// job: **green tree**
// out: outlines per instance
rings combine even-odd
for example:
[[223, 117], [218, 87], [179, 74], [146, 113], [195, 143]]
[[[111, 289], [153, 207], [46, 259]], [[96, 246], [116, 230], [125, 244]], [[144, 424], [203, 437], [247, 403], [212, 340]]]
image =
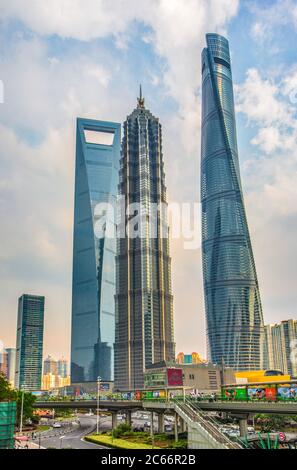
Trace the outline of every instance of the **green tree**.
[[275, 415], [259, 414], [255, 416], [256, 422], [262, 432], [268, 432], [272, 430], [277, 430], [275, 431], [283, 430], [286, 424], [286, 416], [282, 415]]
[[[22, 396], [23, 392], [12, 389], [12, 388], [6, 377], [2, 374], [0, 374], [0, 401], [15, 401], [17, 404], [17, 423], [19, 427], [20, 422], [22, 401]], [[23, 420], [24, 424], [28, 419], [33, 419], [33, 411], [34, 413], [33, 405], [36, 399], [30, 392], [24, 392], [23, 416]]]
[[[23, 414], [23, 423], [30, 419], [33, 420], [34, 415], [33, 417], [34, 412], [33, 405], [36, 399], [37, 398], [31, 394], [33, 393], [28, 392], [24, 392]], [[22, 400], [22, 396], [23, 392], [21, 391], [16, 391], [17, 413], [17, 422], [18, 426], [20, 425], [21, 415]]]
[[6, 378], [1, 372], [0, 375], [0, 401], [6, 401], [13, 400], [15, 397], [15, 393], [13, 389], [11, 388], [10, 384]]

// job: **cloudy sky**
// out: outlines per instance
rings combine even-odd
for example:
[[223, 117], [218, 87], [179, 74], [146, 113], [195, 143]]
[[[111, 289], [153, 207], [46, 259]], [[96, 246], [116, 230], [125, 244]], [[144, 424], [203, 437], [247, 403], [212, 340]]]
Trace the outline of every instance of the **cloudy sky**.
[[[75, 120], [77, 116], [122, 122], [135, 106], [139, 83], [142, 83], [147, 106], [163, 123], [164, 153], [168, 199], [172, 202], [199, 202], [200, 124], [201, 87], [200, 58], [207, 31], [226, 34], [230, 42], [237, 113], [237, 126], [241, 168], [246, 207], [261, 291], [265, 322], [297, 317], [297, 138], [297, 56], [297, 2], [293, 0], [113, 0], [0, 0], [0, 78], [4, 86], [4, 102], [0, 106], [0, 338], [7, 347], [14, 346], [18, 296], [25, 292], [46, 295], [45, 353], [69, 355], [71, 300], [72, 240], [75, 139]], [[184, 250], [182, 240], [174, 240], [171, 246], [177, 351], [205, 353], [205, 328], [200, 249]]]

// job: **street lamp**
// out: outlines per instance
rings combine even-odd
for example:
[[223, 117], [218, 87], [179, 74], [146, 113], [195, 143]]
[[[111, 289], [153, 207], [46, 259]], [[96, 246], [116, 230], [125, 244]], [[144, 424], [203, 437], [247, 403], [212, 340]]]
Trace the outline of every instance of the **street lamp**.
[[99, 433], [99, 416], [100, 398], [100, 394], [101, 378], [102, 377], [98, 376], [97, 381], [97, 427], [96, 425], [97, 431], [96, 429], [97, 436]]
[[23, 425], [23, 418], [24, 402], [24, 390], [22, 390], [21, 408], [20, 425], [20, 434], [22, 433]]

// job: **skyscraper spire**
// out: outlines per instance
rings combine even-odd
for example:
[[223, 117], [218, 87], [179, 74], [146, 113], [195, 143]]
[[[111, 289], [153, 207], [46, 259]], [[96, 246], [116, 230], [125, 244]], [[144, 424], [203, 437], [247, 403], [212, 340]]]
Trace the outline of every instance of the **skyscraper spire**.
[[142, 87], [140, 83], [140, 87], [139, 98], [137, 98], [137, 107], [140, 108], [144, 108], [145, 99], [143, 98], [142, 93]]

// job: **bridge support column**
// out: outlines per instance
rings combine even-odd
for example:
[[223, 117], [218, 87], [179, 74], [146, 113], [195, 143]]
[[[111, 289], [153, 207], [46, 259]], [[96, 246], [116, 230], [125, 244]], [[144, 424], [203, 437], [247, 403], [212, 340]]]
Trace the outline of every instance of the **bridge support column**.
[[132, 426], [132, 412], [133, 411], [129, 410], [127, 411], [126, 412], [126, 424], [130, 426]]
[[186, 428], [186, 424], [184, 420], [180, 417], [180, 431], [181, 433], [185, 432]]
[[164, 433], [164, 414], [165, 413], [162, 412], [158, 413], [158, 433]]
[[239, 419], [239, 423], [240, 437], [246, 437], [247, 435], [247, 417], [244, 417]]
[[229, 415], [237, 420], [238, 420], [239, 424], [240, 437], [246, 437], [248, 433], [247, 432], [247, 423], [249, 416], [249, 414], [247, 413], [232, 413]]
[[178, 440], [178, 415], [176, 412], [175, 414], [174, 428], [175, 434], [175, 442], [179, 441]]
[[117, 426], [117, 412], [112, 412], [112, 429], [116, 428]]

